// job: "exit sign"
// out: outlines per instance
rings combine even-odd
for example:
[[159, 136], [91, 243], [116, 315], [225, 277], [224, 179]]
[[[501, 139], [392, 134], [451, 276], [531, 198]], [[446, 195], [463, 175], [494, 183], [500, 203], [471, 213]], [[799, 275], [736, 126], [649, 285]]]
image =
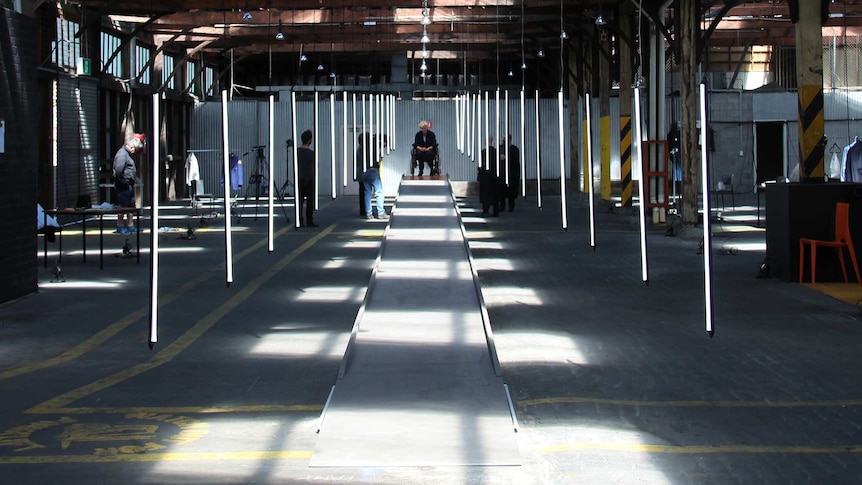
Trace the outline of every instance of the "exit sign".
[[77, 70], [77, 75], [91, 75], [91, 61], [89, 58], [85, 58], [79, 57], [76, 64]]

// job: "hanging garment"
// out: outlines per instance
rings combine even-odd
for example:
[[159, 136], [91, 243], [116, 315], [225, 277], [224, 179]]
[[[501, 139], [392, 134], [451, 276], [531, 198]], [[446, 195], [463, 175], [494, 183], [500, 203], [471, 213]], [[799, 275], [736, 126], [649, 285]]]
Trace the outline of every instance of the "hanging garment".
[[838, 157], [838, 152], [833, 152], [830, 162], [829, 169], [829, 179], [839, 179], [841, 174], [841, 163]]
[[200, 180], [200, 173], [198, 160], [194, 153], [190, 153], [187, 158], [185, 164], [185, 178], [187, 186], [191, 186], [193, 181], [196, 181]]

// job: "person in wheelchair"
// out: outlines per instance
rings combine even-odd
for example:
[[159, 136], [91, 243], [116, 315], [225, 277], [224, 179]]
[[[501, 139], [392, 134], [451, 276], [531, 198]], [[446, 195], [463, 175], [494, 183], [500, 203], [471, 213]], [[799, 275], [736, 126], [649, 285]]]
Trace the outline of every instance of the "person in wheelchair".
[[419, 122], [419, 130], [415, 135], [412, 152], [411, 173], [412, 176], [414, 167], [418, 166], [418, 175], [423, 177], [425, 164], [429, 166], [430, 175], [438, 175], [438, 169], [436, 164], [438, 152], [438, 146], [436, 136], [433, 131], [430, 130], [428, 121], [424, 120]]

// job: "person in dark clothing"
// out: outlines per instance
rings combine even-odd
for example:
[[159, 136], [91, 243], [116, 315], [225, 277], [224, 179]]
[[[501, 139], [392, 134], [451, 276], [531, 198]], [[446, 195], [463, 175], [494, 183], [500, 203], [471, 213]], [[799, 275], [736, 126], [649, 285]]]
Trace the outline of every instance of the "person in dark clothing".
[[365, 187], [363, 180], [363, 174], [368, 167], [366, 162], [367, 158], [366, 146], [365, 141], [368, 135], [367, 132], [359, 135], [357, 140], [356, 159], [356, 174], [355, 179], [358, 183], [359, 191], [359, 215], [364, 218], [366, 216]]
[[520, 172], [521, 168], [520, 163], [520, 151], [512, 142], [512, 135], [508, 133], [507, 140], [507, 146], [500, 146], [501, 167], [507, 167], [508, 172], [502, 172], [500, 178], [502, 183], [501, 188], [500, 211], [505, 210], [506, 201], [508, 204], [508, 211], [513, 212], [520, 185]]
[[[134, 155], [143, 150], [143, 143], [139, 137], [131, 137], [116, 153], [113, 162], [113, 170], [114, 184], [118, 200], [118, 206], [123, 207], [136, 207], [135, 197], [136, 167]], [[134, 225], [132, 212], [118, 215], [116, 232], [122, 234], [132, 234], [138, 230]]]
[[487, 147], [482, 151], [478, 169], [479, 193], [480, 202], [482, 206], [482, 216], [485, 217], [489, 216], [489, 209], [494, 210], [490, 215], [496, 218], [499, 214], [500, 189], [498, 181], [497, 171], [499, 162], [497, 151], [493, 144], [493, 137], [489, 137]]
[[310, 147], [313, 137], [312, 130], [306, 130], [301, 135], [301, 140], [302, 144], [297, 150], [298, 172], [298, 183], [299, 189], [298, 193], [299, 213], [302, 214], [303, 204], [305, 205], [305, 215], [304, 219], [300, 215], [300, 227], [319, 227], [314, 222], [313, 215], [316, 196], [315, 177], [316, 168], [314, 151]]
[[[419, 124], [419, 130], [415, 136], [413, 146], [413, 155], [418, 166], [419, 176], [423, 176], [425, 163], [427, 163], [430, 171], [430, 175], [437, 175], [437, 169], [435, 164], [438, 151], [438, 146], [435, 133], [429, 130], [429, 125], [428, 121], [422, 120]], [[413, 169], [411, 166], [411, 176]]]

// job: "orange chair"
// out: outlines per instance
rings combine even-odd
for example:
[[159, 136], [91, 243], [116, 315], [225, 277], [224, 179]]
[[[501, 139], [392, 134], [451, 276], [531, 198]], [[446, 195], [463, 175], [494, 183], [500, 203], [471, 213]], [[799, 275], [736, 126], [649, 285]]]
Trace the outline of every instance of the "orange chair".
[[808, 238], [800, 238], [799, 245], [799, 283], [803, 282], [805, 251], [806, 244], [810, 246], [811, 266], [811, 283], [815, 284], [817, 246], [821, 246], [835, 248], [837, 249], [845, 283], [848, 282], [846, 267], [843, 252], [844, 248], [847, 248], [854, 268], [857, 283], [862, 284], [862, 281], [850, 232], [849, 211], [849, 204], [840, 202], [836, 204], [835, 225], [835, 236], [834, 240], [820, 240]]

